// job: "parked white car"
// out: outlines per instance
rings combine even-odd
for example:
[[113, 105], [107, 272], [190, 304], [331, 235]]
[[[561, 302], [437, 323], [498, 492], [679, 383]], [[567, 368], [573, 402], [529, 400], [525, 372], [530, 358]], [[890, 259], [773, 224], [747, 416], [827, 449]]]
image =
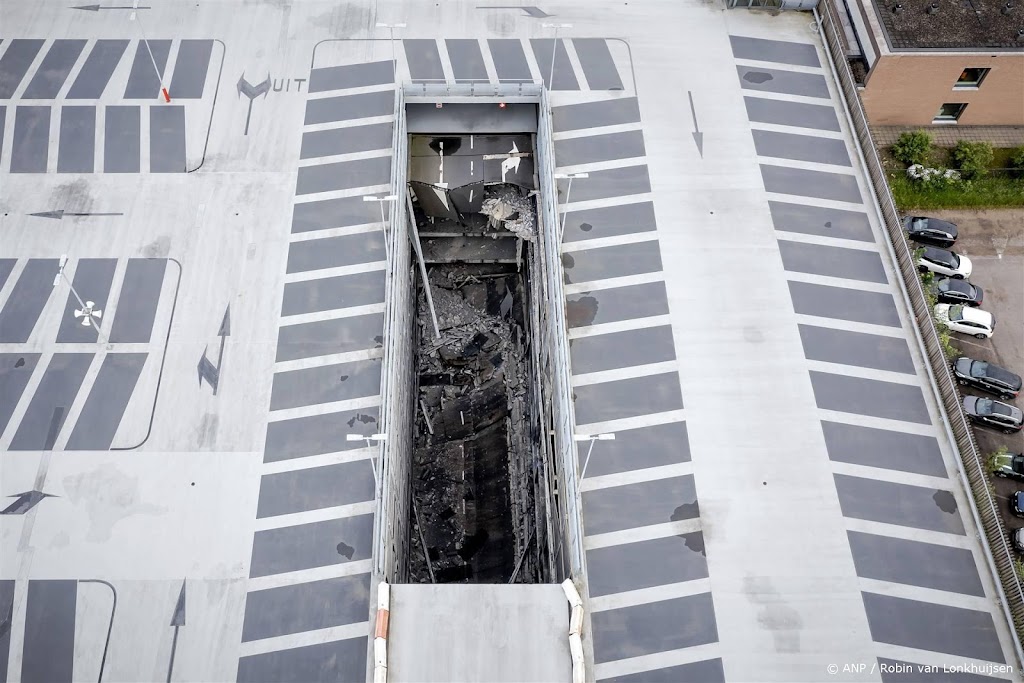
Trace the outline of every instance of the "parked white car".
[[995, 320], [991, 313], [960, 304], [937, 304], [934, 309], [936, 319], [952, 331], [972, 335], [979, 339], [989, 338], [994, 334]]
[[972, 272], [973, 265], [969, 258], [951, 251], [934, 247], [924, 247], [921, 251], [917, 263], [919, 272], [928, 272], [928, 271], [956, 279], [964, 279], [969, 278]]

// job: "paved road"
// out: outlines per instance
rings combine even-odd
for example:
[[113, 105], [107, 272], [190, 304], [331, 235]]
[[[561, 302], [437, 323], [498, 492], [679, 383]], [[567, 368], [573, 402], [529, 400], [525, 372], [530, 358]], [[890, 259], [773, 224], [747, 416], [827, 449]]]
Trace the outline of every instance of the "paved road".
[[[0, 644], [0, 666], [8, 680], [141, 679], [208, 680], [364, 680], [367, 647], [372, 487], [368, 450], [345, 436], [376, 431], [384, 290], [378, 209], [360, 198], [388, 190], [394, 76], [404, 80], [552, 80], [558, 170], [588, 172], [568, 196], [564, 256], [578, 432], [615, 431], [617, 440], [597, 444], [583, 493], [594, 675], [601, 680], [742, 681], [899, 680], [880, 665], [972, 666], [1006, 680], [1013, 651], [933, 398], [928, 390], [863, 176], [821, 49], [805, 15], [713, 11], [703, 3], [541, 8], [576, 27], [557, 43], [529, 12], [447, 2], [442, 9], [312, 2], [174, 4], [140, 11], [134, 24], [123, 9], [86, 12], [48, 1], [0, 6], [0, 90], [3, 112], [0, 281], [0, 494], [12, 497], [1, 524], [0, 594], [13, 619]], [[51, 284], [59, 255], [70, 254], [67, 276], [102, 311], [103, 345], [80, 326], [66, 283]], [[150, 78], [139, 40], [144, 27], [163, 79]], [[375, 23], [404, 21], [410, 27], [392, 44]], [[692, 111], [703, 134], [703, 156], [694, 141]], [[906, 680], [946, 680], [918, 672]], [[173, 101], [158, 100], [161, 81]]]

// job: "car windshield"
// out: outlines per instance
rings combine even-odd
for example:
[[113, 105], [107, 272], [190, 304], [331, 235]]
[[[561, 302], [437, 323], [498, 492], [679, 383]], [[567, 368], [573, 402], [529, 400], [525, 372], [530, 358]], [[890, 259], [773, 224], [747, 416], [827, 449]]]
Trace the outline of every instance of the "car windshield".
[[999, 406], [991, 399], [979, 398], [976, 403], [975, 409], [979, 415], [990, 415], [1001, 412], [998, 410]]
[[989, 363], [982, 361], [976, 361], [971, 365], [970, 374], [972, 377], [979, 378], [987, 377], [988, 373]]
[[951, 280], [945, 279], [938, 282], [938, 287], [939, 291], [944, 292], [948, 292], [950, 289]]
[[1024, 456], [1018, 455], [1012, 458], [1010, 465], [1013, 471], [1019, 474], [1024, 474]]
[[926, 229], [928, 225], [928, 218], [916, 218], [912, 220], [912, 230], [918, 231]]
[[949, 252], [949, 262], [954, 269], [959, 267], [960, 263], [960, 259], [955, 253]]
[[958, 321], [963, 320], [963, 305], [954, 305], [949, 308], [949, 319], [952, 321]]

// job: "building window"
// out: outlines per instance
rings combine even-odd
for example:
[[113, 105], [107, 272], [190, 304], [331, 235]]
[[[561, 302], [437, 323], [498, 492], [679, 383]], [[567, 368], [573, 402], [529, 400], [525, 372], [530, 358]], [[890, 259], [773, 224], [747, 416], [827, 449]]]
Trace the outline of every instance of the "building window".
[[954, 87], [957, 88], [978, 88], [990, 70], [989, 68], [965, 68], [960, 75]]
[[944, 103], [941, 107], [934, 119], [932, 123], [956, 123], [967, 107], [967, 103]]

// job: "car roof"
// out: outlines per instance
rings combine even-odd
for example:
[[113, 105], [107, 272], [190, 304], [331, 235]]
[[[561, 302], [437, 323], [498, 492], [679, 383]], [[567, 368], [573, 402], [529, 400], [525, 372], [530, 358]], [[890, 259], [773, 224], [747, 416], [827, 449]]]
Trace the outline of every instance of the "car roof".
[[987, 377], [1000, 381], [1010, 386], [1016, 390], [1020, 389], [1022, 384], [1022, 378], [1014, 373], [995, 365], [988, 363], [985, 373]]
[[992, 327], [993, 318], [992, 313], [967, 306], [963, 306], [963, 311], [962, 313], [963, 319], [968, 321], [982, 324], [988, 327]]
[[944, 278], [937, 284], [946, 286], [948, 290], [953, 290], [968, 293], [973, 292], [973, 285], [966, 280], [953, 278]]
[[947, 262], [952, 260], [952, 253], [948, 250], [942, 249], [935, 247], [924, 247], [923, 255], [924, 257], [934, 261]]
[[945, 231], [954, 236], [957, 236], [957, 229], [956, 225], [950, 222], [939, 219], [927, 217], [922, 217], [928, 221], [928, 227], [932, 229], [937, 229]]

